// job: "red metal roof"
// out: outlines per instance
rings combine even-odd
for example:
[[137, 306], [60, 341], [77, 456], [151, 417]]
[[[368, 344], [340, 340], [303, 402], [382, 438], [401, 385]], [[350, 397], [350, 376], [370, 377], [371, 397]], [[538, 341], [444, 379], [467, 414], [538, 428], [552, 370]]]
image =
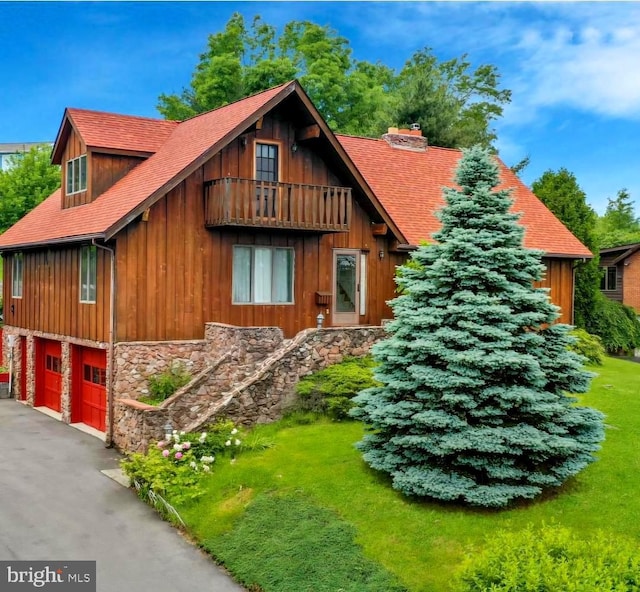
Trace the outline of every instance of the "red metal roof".
[[[239, 133], [238, 128], [249, 127], [259, 110], [281, 94], [285, 96], [294, 90], [295, 83], [287, 83], [172, 126], [172, 131], [157, 152], [137, 166], [132, 171], [89, 204], [62, 209], [60, 190], [56, 191], [42, 203], [0, 236], [0, 248], [17, 247], [92, 237], [103, 237], [120, 224], [125, 225], [130, 215], [156, 193], [166, 191], [191, 172], [190, 166], [232, 132]], [[97, 126], [93, 126], [93, 131], [97, 132]]]
[[[422, 240], [431, 240], [431, 236], [441, 225], [434, 213], [444, 206], [442, 187], [455, 187], [454, 178], [456, 166], [462, 155], [462, 151], [430, 146], [423, 152], [391, 147], [385, 140], [339, 135], [338, 139], [388, 213], [395, 222], [410, 244], [416, 245]], [[502, 181], [501, 187], [513, 189], [512, 196], [514, 200], [513, 211], [523, 213], [520, 222], [526, 229], [524, 242], [527, 247], [540, 249], [551, 255], [563, 255], [579, 257], [592, 257], [591, 253], [520, 180], [515, 174], [498, 159]]]

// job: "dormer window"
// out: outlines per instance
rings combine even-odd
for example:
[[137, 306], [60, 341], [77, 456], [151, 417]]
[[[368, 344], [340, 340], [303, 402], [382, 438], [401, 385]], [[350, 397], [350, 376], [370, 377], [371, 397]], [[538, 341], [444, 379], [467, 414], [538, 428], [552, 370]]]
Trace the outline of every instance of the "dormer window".
[[66, 178], [66, 194], [68, 195], [87, 190], [87, 158], [85, 154], [76, 158], [67, 161]]

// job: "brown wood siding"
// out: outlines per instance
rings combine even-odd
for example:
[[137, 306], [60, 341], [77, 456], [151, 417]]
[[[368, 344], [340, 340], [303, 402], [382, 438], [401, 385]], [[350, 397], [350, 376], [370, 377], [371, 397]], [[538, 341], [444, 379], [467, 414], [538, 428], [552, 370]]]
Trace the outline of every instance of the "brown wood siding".
[[[205, 229], [203, 181], [229, 176], [254, 178], [254, 140], [279, 141], [280, 171], [279, 177], [282, 182], [345, 186], [345, 181], [332, 173], [312, 143], [301, 143], [295, 153], [290, 150], [296, 136], [294, 126], [277, 114], [264, 118], [262, 128], [236, 140], [150, 208], [148, 221], [136, 220], [116, 236], [118, 296], [116, 338], [120, 341], [202, 338], [205, 322], [213, 321], [245, 326], [281, 326], [288, 337], [303, 329], [316, 326], [316, 317], [321, 311], [327, 318], [327, 325], [331, 325], [330, 306], [316, 304], [316, 292], [331, 292], [333, 278], [333, 248], [360, 249], [367, 254], [367, 313], [360, 317], [361, 324], [379, 324], [382, 319], [391, 318], [391, 311], [385, 302], [394, 296], [395, 284], [393, 280], [395, 266], [401, 263], [404, 256], [388, 252], [388, 238], [373, 236], [370, 218], [357, 203], [364, 198], [355, 192], [350, 233], [319, 234], [242, 228]], [[232, 304], [232, 266], [234, 245], [290, 246], [294, 251], [294, 304], [278, 305]]]
[[[609, 299], [619, 302], [623, 302], [624, 284], [624, 279], [623, 275], [624, 267], [623, 263], [619, 263], [616, 267], [616, 290], [603, 290], [602, 293]], [[618, 251], [608, 254], [601, 254], [599, 265], [602, 269], [610, 266], [614, 266], [613, 261], [622, 255], [622, 251]]]
[[23, 252], [23, 298], [12, 298], [11, 293], [12, 267], [12, 254], [4, 254], [4, 283], [3, 287], [4, 307], [4, 318], [6, 324], [27, 329], [97, 341], [107, 341], [109, 336], [110, 274], [110, 255], [101, 249], [97, 249], [97, 282], [96, 303], [79, 303], [79, 278], [80, 247]]
[[573, 321], [573, 261], [568, 259], [543, 258], [543, 262], [546, 267], [546, 272], [542, 281], [535, 283], [536, 286], [541, 287], [550, 288], [550, 297], [553, 303], [560, 307], [561, 311], [559, 322], [571, 324]]
[[[386, 301], [394, 295], [393, 267], [401, 262], [401, 255], [387, 253], [386, 239], [372, 236], [370, 221], [358, 206], [354, 207], [354, 221], [350, 234], [303, 235], [294, 233], [252, 232], [245, 229], [223, 230], [205, 230], [201, 186], [193, 176], [151, 207], [149, 222], [135, 221], [117, 236], [117, 341], [203, 338], [204, 322], [212, 321], [244, 326], [281, 326], [288, 337], [302, 329], [315, 326], [317, 314], [321, 312], [327, 316], [327, 324], [331, 326], [330, 307], [316, 304], [316, 292], [330, 292], [332, 288], [333, 248], [362, 249], [367, 255], [367, 313], [361, 316], [361, 324], [379, 324], [383, 318], [392, 317]], [[232, 266], [234, 245], [259, 245], [289, 247], [294, 249], [294, 304], [272, 305], [232, 304]], [[384, 250], [385, 256], [381, 261], [378, 252]]]
[[87, 190], [66, 196], [67, 170], [67, 161], [87, 153], [87, 149], [85, 144], [79, 135], [72, 129], [71, 130], [62, 157], [61, 172], [62, 170], [62, 184], [61, 188], [62, 202], [62, 208], [67, 208], [88, 203], [91, 201], [90, 195], [91, 193], [91, 154], [87, 154]]
[[[332, 172], [322, 156], [315, 140], [298, 143], [295, 153], [290, 149], [295, 141], [295, 128], [285, 115], [276, 113], [262, 119], [262, 128], [245, 134], [214, 156], [191, 176], [151, 207], [147, 222], [137, 219], [116, 236], [117, 272], [116, 339], [122, 341], [202, 338], [205, 322], [213, 321], [243, 326], [280, 326], [287, 336], [316, 325], [316, 315], [321, 312], [326, 316], [326, 325], [331, 326], [331, 305], [316, 305], [316, 292], [331, 292], [333, 279], [333, 249], [358, 249], [367, 254], [367, 306], [365, 315], [360, 316], [360, 323], [375, 325], [393, 316], [386, 302], [395, 296], [394, 269], [406, 259], [406, 255], [388, 252], [389, 238], [373, 236], [372, 221], [359, 204], [365, 200], [354, 187], [354, 205], [350, 233], [320, 234], [246, 228], [205, 228], [203, 182], [226, 177], [254, 178], [255, 141], [279, 141], [279, 181], [286, 183], [304, 183], [318, 185], [348, 186], [347, 182]], [[294, 251], [294, 304], [280, 305], [232, 304], [232, 266], [234, 245], [261, 245], [291, 247]], [[573, 275], [570, 260], [547, 259], [547, 277], [539, 284], [550, 288], [552, 300], [562, 308], [562, 321], [570, 322], [572, 317]]]
[[90, 154], [91, 158], [91, 166], [88, 170], [88, 174], [91, 180], [90, 187], [90, 201], [96, 198], [122, 178], [137, 165], [145, 159], [141, 157], [126, 156], [120, 155], [104, 154], [92, 151]]

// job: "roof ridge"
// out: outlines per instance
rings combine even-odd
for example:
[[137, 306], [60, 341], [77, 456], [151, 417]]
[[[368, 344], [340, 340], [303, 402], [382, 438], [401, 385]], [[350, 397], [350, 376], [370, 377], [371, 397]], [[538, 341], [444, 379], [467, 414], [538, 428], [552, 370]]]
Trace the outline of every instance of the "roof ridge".
[[[384, 139], [380, 137], [372, 137], [356, 135], [353, 134], [335, 133], [336, 137], [355, 138], [355, 139], [370, 140], [378, 142], [382, 142], [387, 143]], [[453, 148], [440, 146], [429, 144], [428, 147], [430, 149], [436, 149], [446, 151], [450, 151], [460, 153], [462, 149], [460, 148]]]
[[75, 107], [67, 107], [67, 111], [74, 112], [72, 111], [102, 115], [108, 115], [130, 119], [135, 119], [147, 121], [151, 121], [155, 123], [162, 123], [177, 124], [182, 123], [178, 120], [172, 120], [160, 118], [155, 118], [146, 116], [134, 115], [106, 111], [87, 109]]
[[277, 85], [275, 85], [267, 89], [246, 96], [212, 109], [194, 115], [190, 117], [180, 121], [179, 123], [184, 123], [190, 121], [199, 117], [204, 116], [224, 108], [226, 108], [241, 102], [260, 95], [264, 93], [272, 91], [278, 88], [283, 88], [298, 81], [295, 78], [284, 83]]

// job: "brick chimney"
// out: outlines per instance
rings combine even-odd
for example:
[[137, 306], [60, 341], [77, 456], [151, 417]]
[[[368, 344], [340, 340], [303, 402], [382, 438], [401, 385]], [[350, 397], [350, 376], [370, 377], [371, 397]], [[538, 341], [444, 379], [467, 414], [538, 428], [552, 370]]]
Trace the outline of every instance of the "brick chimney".
[[381, 137], [393, 148], [401, 149], [420, 152], [426, 152], [428, 144], [427, 139], [423, 137], [419, 124], [413, 123], [410, 129], [400, 129], [396, 127], [389, 127], [388, 132]]

